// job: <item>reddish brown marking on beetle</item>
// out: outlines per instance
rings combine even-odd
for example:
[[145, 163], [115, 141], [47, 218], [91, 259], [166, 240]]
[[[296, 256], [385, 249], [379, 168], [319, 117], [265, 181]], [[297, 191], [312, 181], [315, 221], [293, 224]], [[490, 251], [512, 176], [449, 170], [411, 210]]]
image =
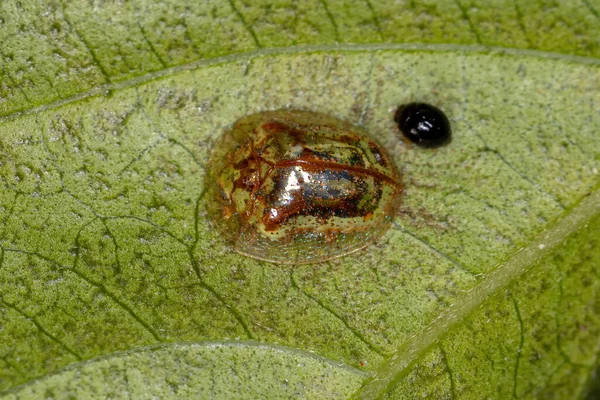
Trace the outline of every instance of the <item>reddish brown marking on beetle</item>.
[[256, 201], [256, 194], [263, 184], [263, 180], [261, 176], [261, 160], [267, 162], [255, 151], [254, 141], [250, 140], [251, 151], [251, 155], [252, 159], [256, 165], [255, 168], [256, 173], [254, 173], [254, 185], [251, 190], [251, 194], [250, 198], [252, 203], [251, 207], [248, 211], [248, 219], [254, 213]]
[[301, 130], [278, 121], [269, 121], [261, 125], [261, 129], [265, 130], [267, 133], [265, 140], [261, 141], [261, 145], [269, 139], [271, 135], [284, 133], [294, 138], [296, 143], [301, 144], [305, 143], [305, 137], [306, 133]]
[[[243, 188], [251, 192], [252, 205], [248, 213], [248, 217], [253, 214], [256, 207], [256, 202], [261, 200], [257, 198], [257, 193], [262, 187], [266, 179], [270, 178], [273, 172], [280, 169], [299, 166], [305, 171], [319, 172], [325, 170], [332, 170], [347, 171], [355, 174], [368, 176], [386, 182], [402, 190], [402, 186], [398, 182], [384, 174], [372, 169], [357, 166], [345, 165], [334, 162], [321, 160], [315, 157], [310, 149], [303, 149], [301, 158], [293, 160], [283, 160], [274, 164], [267, 161], [256, 152], [254, 142], [250, 140], [252, 167], [249, 162], [244, 164], [240, 163], [246, 168], [241, 170], [252, 174], [249, 178], [245, 173], [236, 182], [235, 188]], [[344, 210], [347, 217], [354, 217], [362, 215], [357, 208], [355, 201], [360, 197], [362, 193], [358, 192], [349, 199], [341, 200], [331, 203], [326, 206], [309, 205], [302, 199], [296, 199], [284, 209], [278, 209], [277, 217], [272, 218], [267, 208], [263, 217], [263, 222], [267, 231], [272, 231], [277, 229], [293, 216], [314, 214], [318, 216], [322, 216], [321, 220], [325, 221], [335, 215], [335, 210]], [[277, 122], [270, 122], [262, 125], [263, 129], [270, 131], [267, 137], [276, 132], [291, 132], [283, 130], [286, 126]], [[264, 176], [260, 176], [260, 167], [261, 161], [271, 165]], [[298, 140], [299, 135], [304, 133], [294, 129], [294, 139]], [[365, 217], [365, 221], [371, 220], [373, 215], [370, 211]], [[350, 139], [350, 135], [335, 137]], [[374, 142], [369, 142], [370, 148], [375, 146]], [[382, 160], [384, 157], [378, 152]], [[238, 181], [243, 181], [239, 185]]]
[[230, 218], [235, 214], [235, 210], [232, 206], [228, 205], [222, 208], [222, 213], [224, 218], [226, 219]]
[[[293, 216], [316, 216], [323, 224], [330, 218], [335, 216], [342, 211], [345, 217], [354, 217], [361, 216], [365, 213], [357, 208], [357, 200], [361, 197], [362, 193], [357, 191], [353, 197], [337, 199], [327, 204], [320, 204], [317, 202], [307, 202], [302, 194], [296, 195], [290, 204], [280, 208], [266, 208], [263, 216], [263, 220], [266, 230], [276, 230]], [[273, 218], [272, 213], [273, 209], [277, 211], [277, 216]], [[370, 211], [366, 215], [373, 215]]]
[[289, 129], [289, 126], [279, 121], [270, 121], [263, 123], [260, 127], [264, 130], [270, 132], [276, 133], [277, 132], [284, 132]]
[[267, 231], [272, 231], [278, 229], [282, 223], [288, 220], [292, 216], [301, 214], [302, 210], [306, 208], [306, 203], [303, 198], [299, 198], [290, 205], [284, 209], [277, 209], [278, 213], [277, 217], [273, 217], [271, 211], [272, 209], [266, 209], [262, 219], [264, 224]]
[[[252, 204], [247, 216], [253, 215], [256, 206], [256, 202], [261, 200], [257, 198], [257, 193], [263, 186], [266, 179], [270, 178], [275, 170], [299, 166], [305, 171], [320, 172], [326, 170], [332, 170], [347, 171], [357, 175], [369, 176], [375, 179], [384, 181], [401, 189], [401, 185], [393, 179], [375, 170], [357, 166], [345, 165], [334, 162], [317, 159], [310, 149], [303, 149], [301, 158], [293, 160], [283, 160], [274, 164], [268, 162], [256, 152], [252, 140], [250, 143], [253, 166], [248, 163], [244, 165], [246, 169], [241, 171], [252, 174], [249, 178], [245, 173], [236, 182], [235, 188], [244, 188], [251, 192], [251, 197]], [[277, 217], [272, 218], [267, 209], [263, 219], [266, 230], [271, 231], [276, 230], [293, 216], [314, 214], [321, 217], [322, 222], [336, 215], [336, 210], [344, 210], [344, 217], [354, 217], [362, 215], [355, 204], [361, 196], [362, 192], [356, 192], [354, 196], [341, 200], [330, 202], [327, 206], [315, 205], [309, 205], [303, 200], [294, 198], [293, 202], [284, 209], [277, 209]], [[262, 160], [272, 166], [267, 171], [264, 176], [260, 176], [260, 164]], [[269, 127], [279, 129], [282, 124], [270, 123]], [[370, 218], [366, 218], [365, 221], [372, 219], [372, 212]], [[369, 146], [375, 145], [370, 141]], [[243, 182], [238, 185], [238, 181]]]
[[[234, 183], [232, 193], [229, 194], [231, 197], [236, 189], [241, 189], [246, 191], [250, 191], [254, 193], [256, 186], [256, 179], [254, 179], [255, 173], [249, 174], [241, 175]], [[252, 168], [251, 172], [254, 171]]]

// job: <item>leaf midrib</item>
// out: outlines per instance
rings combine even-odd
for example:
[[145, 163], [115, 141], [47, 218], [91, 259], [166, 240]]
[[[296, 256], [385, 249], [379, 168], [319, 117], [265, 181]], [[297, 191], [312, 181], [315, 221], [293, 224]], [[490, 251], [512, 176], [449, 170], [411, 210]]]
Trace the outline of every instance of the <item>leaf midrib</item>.
[[435, 52], [458, 52], [475, 54], [479, 53], [547, 59], [555, 59], [567, 62], [588, 65], [600, 65], [600, 58], [579, 56], [559, 53], [481, 45], [435, 44], [409, 43], [382, 43], [378, 44], [350, 44], [302, 45], [286, 47], [261, 48], [256, 50], [212, 58], [202, 59], [152, 72], [122, 81], [104, 84], [59, 100], [12, 112], [0, 116], [0, 125], [23, 116], [34, 114], [57, 108], [95, 96], [108, 96], [111, 92], [141, 85], [153, 81], [169, 77], [183, 72], [195, 70], [207, 66], [250, 60], [255, 58], [285, 54], [295, 54], [325, 52], [354, 52], [388, 50], [394, 50], [410, 52], [420, 51]]
[[540, 233], [526, 246], [519, 249], [506, 261], [500, 264], [490, 272], [475, 286], [457, 298], [455, 302], [444, 312], [421, 331], [416, 333], [399, 347], [395, 353], [379, 366], [378, 370], [354, 397], [358, 399], [378, 399], [385, 393], [399, 380], [409, 372], [411, 368], [427, 350], [444, 337], [450, 330], [461, 322], [488, 298], [523, 274], [544, 257], [549, 254], [561, 244], [570, 236], [580, 230], [593, 218], [600, 213], [600, 187], [596, 187], [592, 192], [579, 201], [577, 205], [565, 212], [561, 218], [550, 228]]

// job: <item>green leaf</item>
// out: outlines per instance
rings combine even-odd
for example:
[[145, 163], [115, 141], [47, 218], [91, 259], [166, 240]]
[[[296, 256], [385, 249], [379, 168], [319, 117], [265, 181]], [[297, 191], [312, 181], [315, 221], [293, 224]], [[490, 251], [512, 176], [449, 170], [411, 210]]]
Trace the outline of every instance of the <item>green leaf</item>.
[[152, 397], [157, 398], [173, 397], [184, 398], [293, 398], [342, 398], [352, 394], [353, 390], [358, 389], [365, 374], [341, 364], [307, 353], [287, 348], [249, 342], [216, 342], [199, 344], [186, 343], [152, 346], [75, 364], [56, 373], [35, 381], [8, 395], [4, 398], [36, 397], [71, 398], [111, 398], [124, 396], [123, 389], [127, 389], [127, 395], [134, 398]]
[[[562, 398], [582, 395], [596, 366], [600, 334], [600, 135], [600, 4], [592, 1], [507, 1], [329, 2], [321, 1], [279, 2], [91, 2], [85, 0], [68, 2], [4, 1], [0, 6], [0, 389], [6, 398], [116, 396], [150, 397], [215, 396], [336, 398], [417, 398]], [[248, 113], [285, 107], [322, 111], [363, 126], [385, 145], [402, 172], [406, 186], [402, 212], [386, 237], [359, 254], [318, 265], [284, 266], [252, 260], [235, 253], [211, 227], [205, 213], [204, 176], [213, 143], [227, 126]], [[391, 116], [400, 103], [419, 100], [439, 105], [451, 119], [455, 139], [449, 146], [433, 151], [408, 146], [399, 136]]]

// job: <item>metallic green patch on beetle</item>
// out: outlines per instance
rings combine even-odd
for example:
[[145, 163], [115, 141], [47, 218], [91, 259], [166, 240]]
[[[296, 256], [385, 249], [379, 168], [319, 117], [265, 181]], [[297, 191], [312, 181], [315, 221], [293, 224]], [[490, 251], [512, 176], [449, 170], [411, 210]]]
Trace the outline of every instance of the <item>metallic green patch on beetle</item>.
[[221, 137], [212, 153], [208, 174], [208, 212], [214, 224], [232, 243], [236, 251], [251, 257], [273, 262], [290, 264], [313, 263], [344, 255], [360, 249], [373, 242], [387, 231], [400, 206], [402, 187], [399, 174], [389, 157], [361, 128], [331, 116], [313, 112], [294, 110], [279, 110], [258, 113], [241, 118]]

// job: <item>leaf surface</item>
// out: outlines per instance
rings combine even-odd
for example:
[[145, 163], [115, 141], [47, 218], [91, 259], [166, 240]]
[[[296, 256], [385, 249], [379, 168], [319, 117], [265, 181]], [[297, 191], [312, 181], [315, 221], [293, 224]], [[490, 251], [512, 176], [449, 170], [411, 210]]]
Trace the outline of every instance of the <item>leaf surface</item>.
[[358, 388], [365, 374], [341, 364], [292, 349], [249, 342], [211, 342], [199, 344], [184, 343], [154, 346], [111, 355], [76, 364], [27, 385], [4, 397], [9, 399], [23, 397], [120, 398], [126, 393], [129, 397], [140, 398], [156, 397], [201, 398], [288, 398], [292, 397], [313, 398], [345, 398]]
[[[241, 391], [247, 396], [361, 397], [528, 398], [583, 393], [595, 364], [600, 330], [598, 289], [600, 128], [599, 7], [593, 2], [468, 2], [458, 1], [402, 3], [332, 2], [265, 3], [217, 2], [1, 2], [0, 115], [0, 222], [0, 388], [9, 397], [84, 395], [114, 381], [113, 394], [193, 396]], [[261, 262], [234, 253], [207, 221], [204, 177], [212, 145], [227, 126], [248, 113], [288, 107], [325, 112], [365, 127], [391, 154], [406, 183], [402, 212], [385, 238], [359, 254], [318, 265], [289, 267]], [[425, 101], [442, 107], [452, 121], [454, 141], [435, 152], [408, 146], [399, 136], [392, 119], [394, 108], [407, 101]]]

